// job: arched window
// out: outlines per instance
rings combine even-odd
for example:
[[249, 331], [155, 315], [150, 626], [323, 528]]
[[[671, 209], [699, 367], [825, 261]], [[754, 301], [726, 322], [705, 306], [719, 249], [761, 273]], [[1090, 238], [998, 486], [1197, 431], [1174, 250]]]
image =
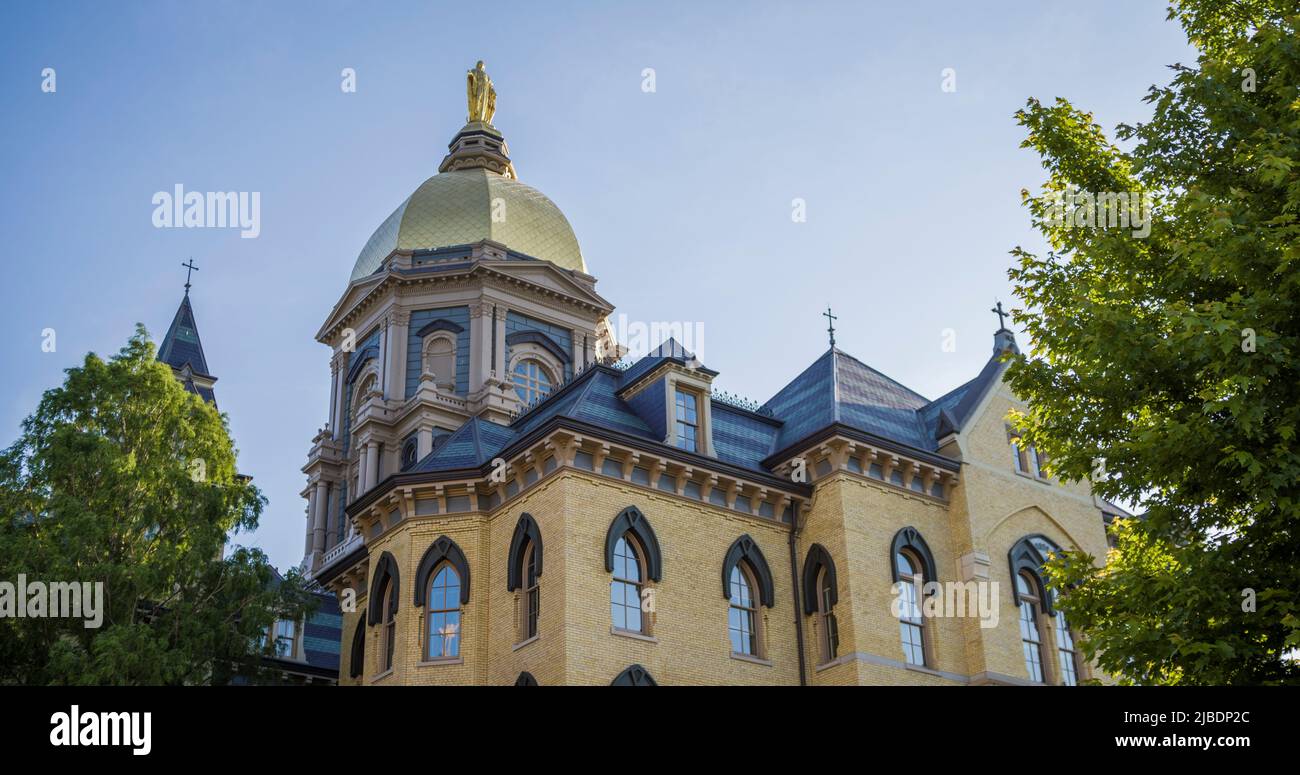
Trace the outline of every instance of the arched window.
[[803, 592], [805, 614], [816, 616], [816, 629], [820, 646], [820, 664], [828, 663], [838, 655], [838, 635], [837, 620], [833, 610], [838, 598], [836, 568], [829, 552], [821, 544], [813, 544], [809, 549], [803, 568]]
[[514, 685], [515, 686], [538, 686], [538, 683], [534, 676], [530, 673], [525, 671], [520, 673]]
[[911, 550], [904, 549], [897, 552], [895, 559], [899, 599], [898, 605], [900, 628], [900, 638], [905, 658], [908, 664], [922, 666], [926, 665], [925, 650], [925, 622], [921, 612], [919, 588], [923, 587], [925, 581], [919, 560]]
[[1045, 681], [1042, 648], [1042, 634], [1039, 626], [1038, 611], [1041, 600], [1034, 589], [1034, 581], [1024, 572], [1016, 574], [1016, 588], [1019, 613], [1019, 624], [1026, 669], [1030, 679], [1041, 683]]
[[365, 622], [360, 618], [355, 629], [350, 654], [349, 677], [355, 679], [363, 675], [364, 667]]
[[909, 526], [896, 533], [891, 546], [892, 558], [892, 577], [896, 587], [901, 644], [905, 659], [909, 664], [924, 666], [928, 664], [932, 645], [928, 640], [927, 623], [921, 606], [925, 585], [929, 582], [937, 581], [935, 561], [927, 543], [916, 528]]
[[395, 652], [395, 628], [400, 586], [400, 576], [395, 559], [389, 552], [383, 552], [376, 564], [372, 576], [367, 621], [370, 626], [381, 626], [381, 649], [379, 656], [380, 672], [385, 672], [393, 668]]
[[513, 370], [512, 377], [516, 392], [520, 400], [525, 404], [531, 404], [543, 398], [551, 392], [554, 384], [554, 379], [549, 370], [537, 360], [532, 358], [525, 358], [516, 363]]
[[395, 599], [395, 586], [390, 584], [385, 587], [382, 603], [382, 609], [384, 613], [384, 618], [382, 622], [382, 642], [383, 644], [381, 673], [393, 669], [395, 645], [395, 611], [396, 607], [393, 603]]
[[611, 686], [657, 686], [655, 679], [651, 676], [649, 672], [639, 665], [631, 665], [623, 671], [611, 682]]
[[523, 633], [524, 639], [535, 637], [538, 633], [538, 624], [540, 609], [540, 597], [538, 563], [538, 553], [535, 547], [530, 541], [525, 550], [523, 562], [524, 566], [524, 588]]
[[434, 571], [428, 594], [428, 617], [426, 655], [427, 660], [457, 658], [460, 653], [461, 613], [460, 602], [460, 576], [450, 562], [445, 562]]
[[610, 592], [611, 618], [615, 629], [636, 632], [644, 632], [641, 606], [641, 592], [644, 579], [641, 555], [636, 540], [630, 534], [626, 534], [616, 540], [613, 556], [613, 577], [611, 581]]
[[379, 393], [378, 382], [378, 375], [372, 373], [365, 377], [360, 384], [360, 388], [357, 394], [357, 404], [362, 403], [374, 393]]
[[414, 603], [417, 607], [427, 607], [426, 614], [424, 651], [426, 660], [458, 658], [461, 653], [461, 643], [463, 639], [461, 608], [469, 602], [471, 577], [469, 564], [462, 550], [450, 537], [443, 535], [434, 540], [422, 557], [416, 572]]
[[757, 602], [754, 592], [755, 584], [747, 563], [741, 562], [732, 567], [730, 575], [730, 589], [728, 627], [732, 653], [753, 656], [758, 656], [757, 617]]
[[1054, 633], [1062, 684], [1069, 686], [1077, 686], [1080, 673], [1077, 654], [1072, 633], [1065, 615], [1058, 608], [1055, 612], [1054, 621]]
[[543, 569], [543, 545], [540, 530], [535, 519], [527, 512], [519, 517], [513, 534], [508, 555], [507, 590], [513, 592], [522, 588], [522, 595], [517, 595], [517, 642], [522, 642], [537, 635], [540, 610], [540, 579]]
[[818, 616], [820, 623], [822, 662], [826, 663], [836, 658], [839, 644], [837, 620], [833, 611], [834, 603], [836, 594], [830, 569], [824, 567], [818, 575], [816, 586], [818, 597]]
[[456, 380], [455, 357], [455, 345], [454, 340], [450, 335], [430, 336], [424, 343], [422, 366], [423, 372], [420, 379], [432, 380], [436, 386], [454, 390]]

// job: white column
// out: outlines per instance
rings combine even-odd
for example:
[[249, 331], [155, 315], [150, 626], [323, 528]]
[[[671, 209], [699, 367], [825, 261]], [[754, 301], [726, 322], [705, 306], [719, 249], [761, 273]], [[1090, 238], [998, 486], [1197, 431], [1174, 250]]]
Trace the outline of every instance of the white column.
[[420, 426], [417, 431], [417, 458], [422, 459], [432, 451], [433, 431], [432, 426]]
[[507, 371], [506, 348], [505, 338], [506, 334], [506, 323], [507, 309], [501, 305], [497, 305], [494, 309], [495, 333], [495, 359], [492, 367], [500, 381], [508, 381], [510, 377]]
[[487, 363], [490, 353], [488, 335], [489, 321], [487, 317], [489, 311], [481, 302], [470, 305], [470, 377], [469, 392], [472, 394], [482, 389], [488, 372]]
[[367, 491], [375, 486], [378, 482], [379, 446], [377, 442], [372, 441], [367, 443], [366, 448], [366, 466], [365, 470], [366, 484], [362, 492]]
[[[326, 540], [326, 521], [328, 510], [328, 484], [323, 480], [317, 480], [314, 490], [312, 503], [313, 507], [312, 526], [312, 555], [323, 554]], [[319, 559], [313, 559], [313, 566], [317, 563]]]
[[315, 490], [313, 487], [308, 493], [308, 503], [305, 515], [305, 525], [304, 532], [305, 536], [304, 551], [304, 560], [307, 561], [308, 567], [311, 567], [310, 559], [312, 551], [314, 535], [315, 499]]
[[345, 361], [344, 354], [340, 352], [335, 355], [332, 364], [334, 383], [333, 391], [334, 399], [332, 410], [332, 434], [334, 439], [341, 439], [344, 426], [344, 409], [345, 383], [346, 375], [344, 367]]
[[385, 370], [390, 374], [387, 398], [401, 401], [406, 399], [406, 365], [408, 341], [409, 313], [402, 310], [395, 310], [391, 316], [391, 340], [388, 347], [388, 361]]

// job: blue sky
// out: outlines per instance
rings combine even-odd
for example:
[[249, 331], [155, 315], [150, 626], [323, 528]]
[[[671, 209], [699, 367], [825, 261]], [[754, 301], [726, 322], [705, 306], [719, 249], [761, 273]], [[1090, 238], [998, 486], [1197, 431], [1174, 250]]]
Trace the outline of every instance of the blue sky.
[[[0, 444], [9, 444], [41, 396], [90, 350], [110, 355], [141, 321], [160, 338], [181, 299], [185, 259], [199, 263], [192, 297], [222, 411], [228, 412], [241, 463], [270, 500], [257, 534], [239, 540], [262, 547], [281, 568], [301, 560], [305, 503], [298, 495], [309, 440], [327, 418], [329, 351], [312, 337], [344, 289], [360, 247], [383, 219], [435, 169], [465, 115], [463, 71], [484, 58], [498, 90], [497, 126], [507, 137], [521, 180], [542, 190], [567, 213], [601, 293], [632, 320], [703, 323], [703, 356], [724, 389], [764, 401], [827, 349], [823, 309], [835, 307], [838, 346], [932, 399], [972, 377], [990, 355], [994, 299], [1013, 305], [1006, 274], [1013, 246], [1038, 247], [1018, 192], [1041, 184], [1043, 173], [1012, 116], [1028, 97], [1068, 97], [1107, 127], [1146, 119], [1145, 89], [1168, 80], [1167, 65], [1193, 56], [1162, 3], [1112, 0], [1094, 3], [576, 3], [362, 3], [358, 2], [6, 4], [0, 14], [0, 198], [5, 250], [0, 309]], [[243, 240], [235, 230], [154, 228], [152, 196], [179, 183], [193, 191], [260, 191], [261, 235]], [[340, 71], [357, 70], [357, 93], [342, 93]], [[44, 328], [57, 331], [57, 352], [41, 352]], [[43, 94], [41, 71], [56, 71], [57, 92]], [[806, 200], [807, 222], [791, 221], [794, 198]], [[941, 91], [942, 70], [956, 70], [956, 92]], [[656, 92], [642, 91], [643, 69], [655, 68]], [[941, 350], [944, 328], [956, 331], [956, 352]]]

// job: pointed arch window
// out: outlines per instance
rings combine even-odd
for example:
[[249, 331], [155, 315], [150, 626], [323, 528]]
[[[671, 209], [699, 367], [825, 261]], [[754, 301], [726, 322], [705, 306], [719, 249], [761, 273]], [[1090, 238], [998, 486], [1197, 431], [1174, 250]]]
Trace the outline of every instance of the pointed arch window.
[[804, 609], [806, 615], [816, 615], [816, 628], [820, 650], [820, 663], [825, 664], [837, 656], [839, 642], [837, 620], [833, 609], [838, 600], [837, 581], [835, 565], [828, 551], [821, 544], [813, 544], [810, 548], [804, 563], [803, 579]]
[[1075, 686], [1079, 684], [1080, 672], [1077, 654], [1071, 629], [1064, 613], [1057, 609], [1054, 619], [1054, 633], [1062, 684], [1069, 686]]
[[1016, 586], [1020, 633], [1027, 675], [1031, 680], [1040, 683], [1045, 682], [1045, 676], [1042, 645], [1042, 633], [1039, 623], [1039, 608], [1041, 601], [1033, 587], [1033, 582], [1026, 572], [1016, 574]]
[[657, 686], [656, 681], [646, 669], [639, 665], [631, 665], [623, 671], [611, 682], [611, 686]]
[[400, 587], [400, 576], [395, 559], [389, 552], [384, 552], [376, 564], [371, 584], [370, 601], [367, 619], [370, 626], [380, 626], [381, 643], [380, 662], [380, 672], [386, 672], [394, 668], [396, 640], [396, 617]]
[[507, 590], [513, 592], [522, 588], [522, 594], [517, 596], [518, 611], [517, 642], [521, 643], [537, 635], [540, 618], [540, 579], [543, 569], [543, 541], [537, 522], [530, 514], [525, 513], [520, 516], [513, 533], [508, 556], [507, 581]]
[[424, 643], [422, 647], [426, 661], [458, 659], [461, 655], [463, 639], [462, 614], [464, 606], [469, 603], [471, 575], [467, 558], [454, 540], [444, 535], [437, 538], [424, 553], [417, 569], [413, 604], [418, 608], [425, 607]]
[[763, 619], [758, 610], [760, 604], [769, 608], [774, 605], [774, 587], [770, 570], [756, 541], [745, 534], [732, 543], [724, 559], [722, 577], [724, 597], [728, 600], [728, 633], [732, 654], [763, 659], [765, 648], [764, 644]]
[[460, 596], [460, 577], [452, 563], [445, 561], [434, 571], [428, 594], [428, 621], [425, 660], [452, 659], [460, 656], [461, 613]]
[[898, 601], [900, 637], [906, 663], [923, 667], [926, 663], [925, 650], [926, 650], [925, 621], [921, 611], [919, 588], [923, 587], [925, 580], [920, 570], [921, 564], [910, 549], [901, 549], [895, 559], [898, 573]]
[[635, 538], [628, 533], [616, 539], [613, 556], [613, 575], [610, 587], [610, 601], [612, 626], [617, 630], [633, 632], [645, 632], [641, 607], [642, 587], [644, 579], [642, 558], [644, 553], [640, 551]]

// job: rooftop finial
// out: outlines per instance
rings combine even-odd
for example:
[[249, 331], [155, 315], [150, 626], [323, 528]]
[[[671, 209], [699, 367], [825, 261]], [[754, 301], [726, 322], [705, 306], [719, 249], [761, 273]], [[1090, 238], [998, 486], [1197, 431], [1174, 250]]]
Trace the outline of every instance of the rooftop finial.
[[187, 297], [191, 286], [191, 276], [193, 271], [197, 271], [199, 268], [193, 264], [192, 256], [187, 263], [183, 263], [182, 266], [187, 268], [187, 281], [184, 287], [185, 289], [185, 294]]
[[839, 318], [832, 314], [831, 306], [828, 306], [827, 311], [822, 315], [828, 319], [828, 330], [830, 347], [835, 348], [834, 328], [833, 321]]
[[1005, 318], [1010, 316], [1010, 313], [1004, 311], [1000, 299], [994, 308], [993, 307], [990, 311], [998, 315], [999, 319], [999, 327], [998, 331], [1002, 331], [1007, 330], [1005, 324]]
[[473, 69], [467, 72], [468, 123], [483, 123], [491, 126], [495, 111], [496, 93], [491, 79], [486, 72], [483, 60], [479, 60]]

